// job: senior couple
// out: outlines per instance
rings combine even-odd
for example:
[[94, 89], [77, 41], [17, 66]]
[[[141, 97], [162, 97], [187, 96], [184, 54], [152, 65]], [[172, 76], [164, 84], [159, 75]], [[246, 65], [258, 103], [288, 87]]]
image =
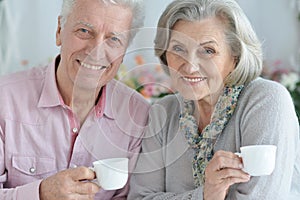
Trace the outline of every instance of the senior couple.
[[[159, 19], [154, 48], [156, 55], [160, 60], [165, 72], [169, 74], [173, 85], [177, 92], [162, 99], [150, 107], [140, 95], [114, 79], [121, 63], [127, 47], [138, 29], [142, 27], [144, 15], [142, 0], [64, 0], [56, 32], [56, 43], [60, 48], [60, 53], [52, 64], [44, 67], [35, 68], [1, 77], [0, 84], [0, 200], [27, 200], [144, 199], [203, 199], [207, 200], [232, 199], [287, 199], [298, 198], [300, 188], [299, 127], [291, 97], [284, 87], [276, 83], [259, 78], [262, 68], [262, 54], [261, 45], [246, 16], [234, 0], [176, 0], [170, 3]], [[270, 176], [251, 177], [242, 170], [243, 162], [234, 152], [238, 152], [240, 147], [255, 144], [272, 144], [277, 146], [276, 168]], [[104, 190], [92, 181], [96, 174], [89, 168], [95, 160], [114, 157], [129, 157], [129, 180], [124, 188], [117, 190]]]

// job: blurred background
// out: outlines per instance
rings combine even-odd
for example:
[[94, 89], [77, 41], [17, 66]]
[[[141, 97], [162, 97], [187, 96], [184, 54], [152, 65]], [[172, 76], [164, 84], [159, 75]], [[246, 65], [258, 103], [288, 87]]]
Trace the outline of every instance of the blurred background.
[[[62, 0], [40, 1], [42, 0], [0, 0], [0, 74], [8, 73], [47, 63], [53, 59], [60, 51], [55, 44], [55, 34], [57, 22]], [[258, 35], [263, 44], [266, 65], [270, 67], [273, 65], [282, 65], [282, 67], [291, 68], [296, 70], [300, 68], [300, 21], [297, 19], [300, 11], [300, 0], [238, 0], [238, 2], [245, 11]], [[149, 28], [140, 32], [135, 41], [131, 46], [125, 59], [124, 64], [130, 67], [135, 64], [135, 54], [141, 54], [141, 50], [146, 63], [157, 61], [153, 54], [153, 49], [149, 48], [153, 46], [152, 38], [155, 32], [151, 27], [155, 27], [159, 16], [162, 11], [171, 0], [145, 0], [146, 8], [146, 13], [145, 26]]]
[[[51, 62], [59, 52], [59, 48], [55, 46], [55, 33], [57, 25], [57, 18], [59, 14], [62, 0], [53, 0], [49, 1], [35, 0], [0, 0], [0, 75], [6, 74], [36, 66], [43, 65]], [[293, 91], [296, 91], [297, 96], [300, 105], [300, 81], [299, 77], [300, 65], [300, 0], [236, 0], [244, 10], [263, 44], [264, 54], [264, 71], [263, 76], [275, 80], [284, 84], [289, 90], [293, 97]], [[167, 83], [167, 77], [161, 69], [153, 51], [153, 40], [155, 33], [155, 29], [159, 16], [171, 0], [145, 0], [146, 10], [145, 28], [141, 30], [128, 50], [117, 78], [139, 91], [146, 97], [162, 96], [170, 91], [161, 88], [145, 87], [150, 85], [159, 84], [165, 88], [172, 88]]]

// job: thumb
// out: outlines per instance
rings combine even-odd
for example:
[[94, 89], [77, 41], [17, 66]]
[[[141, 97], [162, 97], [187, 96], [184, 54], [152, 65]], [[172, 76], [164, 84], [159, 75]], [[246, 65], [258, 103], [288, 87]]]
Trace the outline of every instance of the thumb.
[[69, 171], [69, 175], [74, 181], [91, 180], [95, 179], [96, 175], [95, 177], [95, 172], [88, 168], [89, 167], [84, 167], [83, 166], [79, 167], [70, 169], [68, 169]]

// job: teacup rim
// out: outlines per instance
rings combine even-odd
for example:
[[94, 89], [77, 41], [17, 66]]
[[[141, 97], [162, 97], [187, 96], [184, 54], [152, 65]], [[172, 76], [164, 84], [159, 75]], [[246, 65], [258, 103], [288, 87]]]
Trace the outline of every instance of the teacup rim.
[[118, 162], [121, 161], [129, 161], [129, 158], [125, 157], [116, 157], [114, 158], [109, 158], [97, 160], [93, 162], [93, 164], [104, 163], [106, 163], [112, 161]]
[[248, 145], [240, 147], [241, 151], [243, 149], [247, 149], [255, 147], [261, 148], [266, 147], [274, 148], [277, 149], [277, 146], [272, 144], [263, 144], [261, 145]]

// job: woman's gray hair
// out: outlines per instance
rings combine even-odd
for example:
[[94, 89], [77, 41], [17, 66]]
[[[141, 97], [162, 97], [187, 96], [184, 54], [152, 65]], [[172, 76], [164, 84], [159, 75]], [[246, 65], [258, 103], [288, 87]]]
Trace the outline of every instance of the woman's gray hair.
[[[140, 28], [143, 27], [144, 23], [145, 14], [143, 0], [99, 0], [106, 4], [110, 4], [119, 5], [130, 8], [132, 11], [133, 15], [133, 19], [130, 32], [130, 36], [129, 41], [131, 42], [134, 37]], [[63, 29], [68, 17], [75, 5], [77, 1], [78, 0], [63, 0], [60, 16], [61, 16], [61, 25]]]
[[175, 0], [167, 7], [161, 16], [158, 23], [158, 28], [155, 40], [155, 54], [164, 66], [165, 71], [169, 72], [166, 67], [167, 63], [166, 56], [166, 51], [168, 48], [171, 31], [177, 21], [181, 20], [190, 21], [197, 21], [213, 17], [216, 17], [222, 21], [225, 25], [225, 30], [224, 30], [226, 41], [231, 49], [231, 55], [235, 57], [237, 62], [235, 69], [232, 72], [225, 80], [225, 85], [237, 85], [249, 83], [260, 75], [262, 70], [262, 51], [261, 44], [248, 19], [238, 4], [233, 0]]

